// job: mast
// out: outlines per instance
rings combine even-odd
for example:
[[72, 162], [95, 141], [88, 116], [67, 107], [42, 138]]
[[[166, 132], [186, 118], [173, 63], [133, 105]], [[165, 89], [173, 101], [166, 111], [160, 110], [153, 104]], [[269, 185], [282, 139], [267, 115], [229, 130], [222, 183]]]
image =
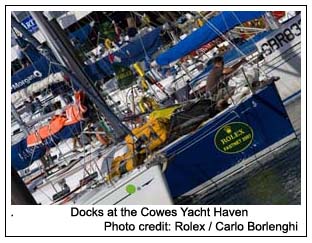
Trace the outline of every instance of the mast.
[[42, 11], [31, 11], [30, 13], [36, 22], [38, 26], [43, 33], [53, 53], [61, 64], [62, 64], [70, 70], [69, 74], [86, 93], [91, 101], [95, 103], [99, 110], [105, 117], [109, 122], [113, 128], [116, 136], [116, 141], [121, 141], [130, 131], [118, 118], [110, 109], [101, 95], [94, 85], [92, 81], [84, 71], [82, 62], [79, 60], [73, 50], [73, 47], [66, 36], [61, 28], [55, 19], [48, 21], [44, 16]]

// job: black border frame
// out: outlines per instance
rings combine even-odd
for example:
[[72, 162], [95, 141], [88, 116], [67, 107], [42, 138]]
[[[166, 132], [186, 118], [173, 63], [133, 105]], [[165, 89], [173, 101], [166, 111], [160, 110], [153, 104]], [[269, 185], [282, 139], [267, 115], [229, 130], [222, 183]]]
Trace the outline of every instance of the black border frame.
[[[6, 168], [6, 158], [7, 152], [5, 148], [5, 152], [5, 189], [5, 225], [5, 237], [11, 238], [16, 237], [18, 238], [23, 237], [52, 237], [56, 238], [63, 237], [122, 237], [161, 237], [194, 237], [198, 238], [215, 237], [274, 237], [293, 237], [308, 238], [308, 210], [307, 206], [308, 200], [308, 187], [307, 183], [308, 169], [308, 155], [307, 151], [308, 147], [308, 140], [307, 113], [308, 115], [307, 108], [308, 104], [307, 104], [308, 74], [307, 67], [308, 69], [308, 60], [307, 56], [308, 50], [308, 44], [307, 29], [308, 21], [307, 23], [308, 15], [308, 5], [37, 5], [33, 4], [29, 5], [13, 5], [5, 4], [5, 22], [4, 20], [5, 27], [4, 29], [5, 33], [5, 62], [6, 64], [7, 48], [6, 32], [7, 18], [7, 7], [21, 6], [26, 7], [38, 6], [45, 7], [63, 6], [68, 7], [68, 6], [75, 7], [91, 6], [94, 7], [116, 7], [120, 6], [133, 7], [139, 6], [154, 7], [181, 7], [179, 6], [186, 7], [188, 6], [193, 7], [206, 7], [210, 6], [217, 7], [238, 6], [249, 7], [247, 6], [255, 7], [253, 6], [265, 7], [278, 6], [282, 7], [286, 6], [301, 7], [305, 7], [306, 11], [306, 29], [305, 27], [306, 35], [306, 56], [305, 54], [306, 62], [306, 89], [305, 93], [306, 97], [306, 121], [305, 119], [306, 125], [306, 208], [306, 234], [301, 236], [267, 236], [263, 235], [259, 236], [215, 236], [211, 235], [203, 236], [167, 236], [157, 235], [141, 236], [139, 235], [135, 236], [131, 235], [125, 236], [126, 235], [120, 236], [85, 236], [57, 236], [53, 235], [41, 236], [17, 236], [7, 235], [6, 218], [7, 220], [7, 207], [6, 203], [7, 199], [6, 197], [7, 193], [6, 188], [7, 187], [6, 182], [7, 177]], [[6, 113], [7, 109], [6, 96], [7, 96], [6, 89], [6, 82], [4, 82], [5, 96], [5, 145], [7, 142], [6, 138], [7, 134]], [[5, 68], [5, 73], [4, 80], [6, 80], [7, 73], [6, 70], [6, 65]]]

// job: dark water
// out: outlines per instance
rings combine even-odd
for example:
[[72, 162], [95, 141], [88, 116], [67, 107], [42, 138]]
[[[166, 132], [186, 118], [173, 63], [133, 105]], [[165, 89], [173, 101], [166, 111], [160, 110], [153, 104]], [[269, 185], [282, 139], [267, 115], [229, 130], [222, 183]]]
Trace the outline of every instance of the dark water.
[[183, 204], [199, 204], [203, 205], [207, 204], [240, 205], [295, 205], [301, 203], [301, 156], [300, 127], [300, 98], [285, 106], [298, 136], [298, 139], [292, 141], [282, 148], [273, 152], [268, 156], [258, 161], [254, 167], [230, 178], [226, 181], [214, 188], [205, 191], [204, 189], [199, 193], [193, 195], [183, 202]]

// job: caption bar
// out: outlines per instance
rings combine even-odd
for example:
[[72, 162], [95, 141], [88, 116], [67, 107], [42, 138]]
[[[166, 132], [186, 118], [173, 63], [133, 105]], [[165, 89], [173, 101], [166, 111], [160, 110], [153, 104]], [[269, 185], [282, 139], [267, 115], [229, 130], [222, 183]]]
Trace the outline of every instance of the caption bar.
[[[210, 207], [201, 207], [196, 209], [186, 206], [182, 206], [170, 209], [161, 209], [145, 206], [138, 209], [134, 208], [121, 207], [117, 208], [101, 209], [93, 207], [89, 209], [80, 209], [77, 207], [70, 207], [70, 216], [74, 218], [83, 218], [90, 217], [103, 218], [103, 230], [106, 232], [134, 232], [138, 233], [143, 232], [176, 232], [184, 234], [186, 232], [206, 232], [201, 235], [220, 235], [220, 232], [234, 233], [239, 232], [248, 233], [248, 235], [256, 235], [252, 233], [257, 231], [257, 235], [266, 235], [270, 232], [276, 232], [276, 235], [286, 235], [291, 232], [297, 232], [299, 229], [298, 221], [277, 222], [268, 220], [264, 221], [262, 219], [255, 221], [248, 209], [228, 209], [220, 206]], [[268, 214], [268, 218], [271, 218]]]

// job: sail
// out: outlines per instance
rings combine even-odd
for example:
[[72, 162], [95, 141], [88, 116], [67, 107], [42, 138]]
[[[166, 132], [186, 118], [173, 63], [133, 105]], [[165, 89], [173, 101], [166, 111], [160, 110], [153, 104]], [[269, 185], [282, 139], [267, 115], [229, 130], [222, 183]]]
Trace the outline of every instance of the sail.
[[61, 72], [57, 64], [52, 63], [36, 49], [34, 45], [28, 41], [20, 37], [16, 37], [16, 41], [19, 47], [19, 51], [23, 57], [27, 58], [28, 64], [24, 67], [16, 72], [11, 76], [11, 94], [21, 89], [23, 89], [34, 83], [42, 80], [47, 77], [52, 73]]
[[245, 22], [261, 17], [265, 12], [263, 11], [232, 11], [230, 12], [226, 11], [211, 19], [202, 27], [195, 31], [190, 35], [171, 48], [167, 51], [161, 54], [156, 58], [156, 62], [160, 65], [167, 65], [172, 62], [186, 55], [192, 51], [197, 49], [203, 45], [211, 41], [220, 36], [220, 33], [224, 33], [228, 31], [238, 25]]
[[50, 63], [44, 56], [42, 56], [39, 58], [34, 62], [28, 66], [18, 71], [12, 75], [11, 80], [11, 93], [13, 93], [17, 91], [25, 88], [34, 83], [42, 80], [47, 77], [52, 73], [56, 73], [60, 71], [59, 67], [55, 64]]
[[[26, 40], [20, 37], [18, 37], [14, 39], [18, 45], [19, 49], [18, 49], [21, 55], [26, 56], [30, 62], [34, 62], [41, 57], [41, 55], [37, 50], [34, 45], [29, 42]], [[22, 50], [24, 51], [21, 51]]]

